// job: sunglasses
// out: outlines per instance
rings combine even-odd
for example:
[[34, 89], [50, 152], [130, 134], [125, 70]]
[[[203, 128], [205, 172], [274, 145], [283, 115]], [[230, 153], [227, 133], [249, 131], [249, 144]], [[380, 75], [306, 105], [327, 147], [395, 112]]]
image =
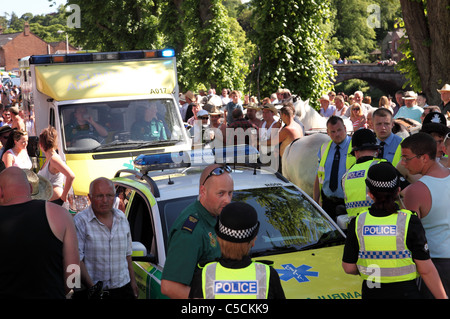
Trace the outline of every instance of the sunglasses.
[[207, 181], [209, 177], [214, 176], [219, 176], [225, 173], [225, 172], [230, 173], [232, 172], [232, 169], [227, 165], [219, 167], [218, 167], [212, 170], [205, 179], [202, 185], [204, 185], [206, 181]]
[[354, 108], [353, 111], [359, 111], [361, 109], [359, 108]]

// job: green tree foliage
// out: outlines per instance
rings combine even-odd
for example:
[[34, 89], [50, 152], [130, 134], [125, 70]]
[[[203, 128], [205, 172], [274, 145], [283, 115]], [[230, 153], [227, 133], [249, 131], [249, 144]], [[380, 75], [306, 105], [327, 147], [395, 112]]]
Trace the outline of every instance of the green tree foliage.
[[182, 1], [171, 1], [163, 11], [161, 21], [162, 29], [169, 45], [177, 48], [179, 63], [180, 85], [181, 89], [194, 89], [198, 87], [212, 87], [220, 89], [224, 87], [243, 90], [245, 86], [245, 78], [248, 73], [248, 67], [244, 55], [246, 47], [242, 45], [245, 35], [239, 25], [235, 24], [233, 18], [229, 17], [227, 12], [220, 0], [186, 0]]
[[159, 47], [158, 34], [158, 17], [160, 13], [160, 0], [135, 0], [113, 1], [70, 0], [68, 0], [68, 4], [76, 4], [80, 6], [81, 10], [81, 28], [73, 28], [69, 31], [77, 41], [77, 43], [87, 49], [103, 51], [112, 51], [146, 49], [153, 49]]
[[327, 60], [325, 54], [325, 40], [327, 36], [320, 27], [330, 15], [329, 1], [325, 0], [316, 1], [310, 0], [291, 0], [287, 1], [265, 0], [255, 0], [251, 3], [254, 9], [252, 18], [254, 25], [255, 35], [253, 41], [258, 48], [261, 58], [259, 80], [260, 84], [261, 96], [268, 96], [280, 87], [287, 87], [294, 93], [299, 95], [304, 99], [309, 98], [312, 104], [317, 105], [317, 98], [323, 93], [328, 91], [331, 87], [331, 79], [334, 75], [334, 70]]

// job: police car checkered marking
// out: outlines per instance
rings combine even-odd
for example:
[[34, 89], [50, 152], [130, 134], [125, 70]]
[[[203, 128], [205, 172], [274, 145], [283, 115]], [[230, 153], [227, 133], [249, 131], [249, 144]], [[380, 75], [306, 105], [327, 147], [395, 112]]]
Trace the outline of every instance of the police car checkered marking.
[[365, 207], [370, 207], [373, 203], [373, 201], [371, 200], [366, 200], [362, 201], [358, 201], [346, 203], [346, 209], [352, 208]]
[[408, 249], [403, 251], [359, 251], [358, 256], [361, 259], [398, 259], [411, 258], [411, 253]]

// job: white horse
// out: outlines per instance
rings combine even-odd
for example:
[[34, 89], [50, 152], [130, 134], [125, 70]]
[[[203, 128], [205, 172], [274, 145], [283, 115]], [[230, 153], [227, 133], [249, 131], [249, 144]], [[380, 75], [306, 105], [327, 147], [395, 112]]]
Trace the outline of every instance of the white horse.
[[307, 135], [292, 142], [285, 150], [281, 160], [282, 162], [282, 175], [306, 192], [309, 196], [313, 197], [313, 188], [318, 166], [318, 159], [317, 154], [322, 144], [329, 141], [330, 139], [328, 135], [323, 133], [315, 133], [310, 135]]
[[[294, 104], [297, 116], [303, 124], [305, 128], [305, 132], [311, 131], [315, 132], [319, 131], [320, 132], [326, 132], [326, 126], [327, 118], [322, 116], [313, 108], [309, 104], [309, 98], [305, 102], [299, 98]], [[343, 116], [344, 123], [348, 132], [353, 132], [353, 125], [351, 121], [347, 117]]]

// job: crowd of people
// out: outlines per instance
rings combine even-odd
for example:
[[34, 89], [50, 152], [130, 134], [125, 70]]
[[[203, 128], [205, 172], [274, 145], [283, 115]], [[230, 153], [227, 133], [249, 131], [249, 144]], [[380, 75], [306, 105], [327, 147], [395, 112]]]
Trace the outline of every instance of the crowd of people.
[[[447, 204], [450, 199], [450, 160], [450, 137], [446, 114], [450, 111], [450, 87], [447, 83], [440, 91], [442, 102], [440, 107], [427, 106], [425, 95], [412, 92], [397, 92], [394, 103], [388, 96], [375, 109], [359, 90], [352, 96], [331, 92], [320, 98], [320, 114], [327, 118], [326, 129], [331, 141], [323, 144], [318, 152], [318, 168], [313, 198], [348, 234], [342, 261], [344, 272], [363, 277], [362, 298], [447, 298], [450, 290], [450, 227]], [[138, 290], [131, 260], [131, 233], [126, 217], [116, 206], [115, 188], [111, 180], [103, 177], [91, 182], [88, 195], [90, 204], [88, 208], [72, 217], [63, 206], [75, 176], [57, 153], [57, 133], [52, 126], [39, 133], [39, 145], [46, 159], [38, 174], [33, 173], [27, 151], [28, 133], [19, 109], [14, 106], [3, 109], [4, 120], [0, 129], [2, 169], [0, 176], [0, 247], [12, 258], [0, 265], [0, 298], [65, 298], [70, 289], [71, 265], [79, 265], [81, 282], [84, 288], [73, 293], [73, 298], [137, 298]], [[256, 213], [250, 205], [231, 202], [234, 185], [228, 166], [214, 164], [205, 168], [200, 177], [198, 199], [183, 210], [170, 231], [166, 262], [161, 281], [161, 292], [172, 298], [215, 298], [215, 291], [209, 288], [217, 275], [230, 281], [235, 276], [255, 281], [265, 289], [254, 291], [261, 298], [285, 298], [277, 272], [268, 264], [252, 261], [249, 254], [259, 227]], [[260, 102], [253, 96], [243, 96], [239, 91], [222, 90], [220, 106], [207, 104], [217, 94], [212, 90], [197, 95], [190, 91], [180, 95], [180, 112], [184, 121], [194, 128], [200, 123], [202, 134], [201, 140], [241, 143], [240, 136], [232, 133], [240, 128], [250, 133], [243, 143], [249, 143], [254, 138], [258, 146], [282, 156], [285, 147], [305, 134], [302, 124], [297, 118], [291, 92], [282, 88]], [[399, 117], [421, 122], [421, 131], [404, 139], [393, 133], [394, 120]], [[36, 277], [19, 280], [10, 274], [26, 274], [30, 258], [36, 261]], [[353, 134], [348, 134], [344, 121], [345, 116], [353, 122]], [[209, 245], [212, 234], [216, 234], [219, 245]], [[377, 282], [372, 282], [374, 271], [378, 271]], [[31, 254], [22, 254], [23, 246]], [[42, 253], [42, 245], [49, 247]], [[9, 111], [11, 120], [4, 115]], [[30, 236], [22, 236], [25, 230]]]

